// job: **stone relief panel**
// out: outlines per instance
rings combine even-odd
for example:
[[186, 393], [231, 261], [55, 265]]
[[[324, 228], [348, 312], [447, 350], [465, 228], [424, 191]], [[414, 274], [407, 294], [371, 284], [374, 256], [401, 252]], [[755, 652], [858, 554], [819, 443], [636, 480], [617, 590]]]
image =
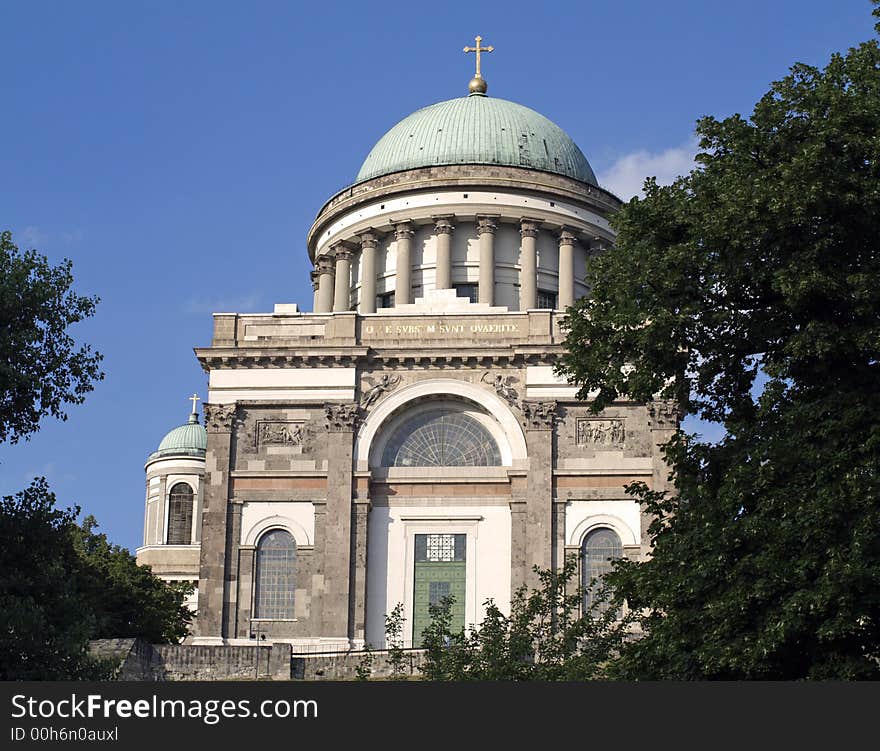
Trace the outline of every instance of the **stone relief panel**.
[[625, 423], [623, 419], [605, 419], [577, 418], [575, 438], [577, 445], [592, 447], [599, 450], [604, 449], [610, 449], [621, 450], [624, 445], [626, 436], [625, 429]]
[[282, 405], [251, 406], [239, 410], [239, 424], [236, 431], [235, 469], [247, 471], [292, 471], [316, 469], [326, 454], [326, 435], [323, 430], [323, 407], [286, 407]]
[[647, 411], [643, 405], [613, 405], [598, 415], [592, 414], [586, 406], [568, 404], [560, 407], [560, 414], [556, 428], [558, 456], [562, 459], [580, 460], [609, 452], [622, 452], [624, 457], [634, 458], [651, 456], [652, 450]]
[[265, 420], [258, 420], [254, 431], [255, 443], [256, 447], [265, 446], [287, 446], [301, 450], [305, 441], [306, 429], [304, 422]]

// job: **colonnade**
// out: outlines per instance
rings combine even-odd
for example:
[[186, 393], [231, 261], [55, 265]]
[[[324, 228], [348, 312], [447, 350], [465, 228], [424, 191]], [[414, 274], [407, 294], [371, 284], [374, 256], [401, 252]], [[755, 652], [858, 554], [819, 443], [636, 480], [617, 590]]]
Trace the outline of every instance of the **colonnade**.
[[[359, 313], [376, 313], [376, 257], [380, 237], [371, 230], [357, 234], [352, 240], [337, 242], [330, 246], [329, 251], [318, 258], [311, 276], [314, 292], [314, 313], [346, 311], [350, 309], [351, 261], [355, 252], [360, 251], [361, 287]], [[525, 217], [520, 220], [520, 310], [529, 310], [538, 307], [537, 260], [537, 241], [541, 220]], [[495, 301], [495, 239], [498, 217], [477, 216], [476, 229], [479, 239], [479, 261], [478, 302], [493, 305]], [[412, 303], [412, 241], [415, 233], [413, 222], [405, 221], [393, 224], [396, 249], [395, 305]], [[557, 308], [563, 309], [574, 303], [575, 253], [580, 244], [575, 233], [565, 226], [556, 232], [559, 250]], [[436, 262], [435, 285], [437, 289], [452, 289], [452, 267], [451, 236], [456, 227], [453, 216], [433, 216], [436, 244]]]

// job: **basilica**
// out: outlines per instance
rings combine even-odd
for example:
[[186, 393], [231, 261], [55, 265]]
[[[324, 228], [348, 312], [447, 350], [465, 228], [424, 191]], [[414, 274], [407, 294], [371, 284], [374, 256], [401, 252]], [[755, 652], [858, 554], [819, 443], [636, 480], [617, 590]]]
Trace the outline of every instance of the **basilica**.
[[635, 480], [661, 490], [668, 480], [659, 447], [678, 425], [669, 404], [617, 402], [596, 416], [553, 367], [563, 351], [565, 308], [590, 291], [584, 284], [586, 259], [614, 245], [608, 219], [621, 202], [600, 186], [583, 152], [560, 127], [527, 106], [490, 96], [478, 59], [491, 49], [476, 39], [477, 73], [462, 97], [433, 104], [404, 117], [374, 145], [349, 185], [325, 201], [306, 237], [314, 295], [308, 306], [281, 304], [261, 314], [216, 313], [211, 344], [194, 350], [209, 380], [201, 424], [195, 397], [189, 421], [169, 432], [147, 460], [144, 542], [136, 557], [164, 579], [194, 582], [195, 644], [232, 644], [268, 639], [302, 649], [353, 649], [384, 646], [385, 614], [402, 603], [408, 644], [419, 645], [431, 603], [452, 595], [455, 625], [479, 624], [488, 599], [507, 609], [514, 591], [537, 582], [533, 567], [559, 567], [567, 556], [576, 555], [585, 586], [602, 574], [614, 557], [644, 557], [648, 519], [623, 488]]

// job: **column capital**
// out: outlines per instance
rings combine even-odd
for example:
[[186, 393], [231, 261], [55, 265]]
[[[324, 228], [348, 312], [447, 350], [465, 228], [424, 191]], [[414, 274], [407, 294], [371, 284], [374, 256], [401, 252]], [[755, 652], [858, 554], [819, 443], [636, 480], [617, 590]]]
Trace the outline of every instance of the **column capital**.
[[487, 216], [477, 216], [477, 230], [478, 234], [490, 233], [494, 234], [497, 230], [497, 224], [494, 222], [497, 217]]
[[320, 273], [316, 267], [310, 273], [310, 277], [313, 287], [313, 291], [318, 289], [319, 285], [319, 281]]
[[541, 402], [529, 401], [523, 401], [521, 404], [526, 428], [533, 430], [547, 430], [552, 428], [555, 420], [557, 407], [556, 401]]
[[315, 262], [315, 269], [319, 275], [328, 274], [332, 274], [334, 270], [334, 258], [326, 254], [318, 257]]
[[332, 404], [328, 403], [324, 405], [325, 415], [325, 426], [328, 432], [352, 432], [354, 429], [358, 420], [360, 408], [358, 404]]
[[367, 231], [357, 235], [357, 238], [360, 244], [361, 249], [368, 248], [375, 248], [378, 246], [379, 242], [378, 236], [372, 231]]
[[527, 218], [522, 218], [520, 221], [520, 231], [521, 237], [538, 237], [540, 221]]
[[652, 401], [647, 404], [648, 416], [648, 427], [652, 430], [677, 430], [681, 417], [680, 409], [675, 400], [669, 399]]
[[348, 246], [340, 243], [332, 247], [334, 257], [337, 262], [341, 261], [350, 262], [353, 257], [353, 250]]
[[453, 222], [454, 216], [448, 215], [446, 216], [435, 216], [431, 218], [434, 220], [434, 229], [436, 234], [450, 234], [455, 230], [455, 226]]
[[400, 222], [394, 223], [395, 232], [395, 236], [398, 240], [403, 239], [412, 239], [414, 235], [414, 232], [412, 228], [412, 223], [408, 220]]
[[234, 402], [230, 404], [220, 404], [202, 403], [202, 409], [205, 420], [205, 424], [207, 432], [216, 433], [227, 433], [231, 432], [234, 422], [238, 405]]
[[558, 241], [559, 245], [574, 245], [577, 241], [577, 236], [567, 227], [562, 227], [558, 233]]

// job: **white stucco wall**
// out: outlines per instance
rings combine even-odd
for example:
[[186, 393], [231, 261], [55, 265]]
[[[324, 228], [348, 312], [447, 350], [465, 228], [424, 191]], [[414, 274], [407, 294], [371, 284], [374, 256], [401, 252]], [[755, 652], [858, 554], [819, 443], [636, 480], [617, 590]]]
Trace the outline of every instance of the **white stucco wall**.
[[640, 508], [638, 503], [632, 500], [622, 499], [620, 500], [585, 501], [571, 501], [566, 505], [565, 524], [565, 537], [566, 545], [580, 545], [587, 533], [596, 527], [610, 527], [618, 534], [624, 546], [641, 544]]
[[370, 514], [368, 524], [367, 606], [366, 641], [375, 646], [384, 645], [384, 618], [399, 602], [403, 602], [406, 619], [405, 636], [407, 643], [412, 638], [414, 539], [416, 534], [428, 533], [467, 534], [466, 563], [467, 577], [465, 611], [465, 624], [478, 624], [485, 615], [484, 601], [491, 597], [505, 613], [509, 611], [510, 586], [511, 526], [509, 509], [505, 506], [444, 506], [423, 506], [374, 507]]
[[294, 536], [297, 546], [312, 546], [314, 542], [314, 505], [310, 502], [289, 501], [291, 502], [245, 502], [242, 506], [241, 533], [240, 545], [255, 545], [261, 535], [269, 529], [278, 527], [286, 529]]

